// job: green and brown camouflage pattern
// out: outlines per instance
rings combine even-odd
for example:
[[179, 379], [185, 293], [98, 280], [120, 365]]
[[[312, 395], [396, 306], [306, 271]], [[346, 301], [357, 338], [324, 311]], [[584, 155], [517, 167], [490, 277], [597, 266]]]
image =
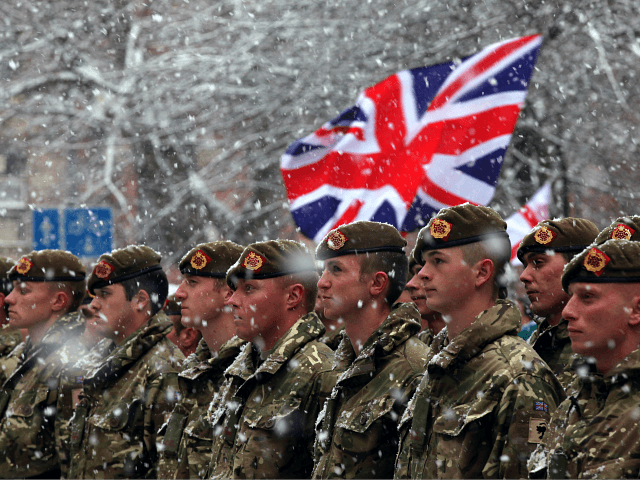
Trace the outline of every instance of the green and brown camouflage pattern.
[[57, 319], [38, 343], [33, 344], [29, 338], [17, 348], [20, 352], [14, 373], [4, 382], [1, 393], [8, 396], [6, 408], [0, 410], [0, 450], [4, 455], [0, 456], [0, 475], [5, 478], [30, 477], [55, 472], [59, 469], [55, 445], [54, 425], [60, 373], [65, 365], [76, 361], [85, 351], [79, 344], [78, 340], [84, 329], [84, 319], [76, 312], [63, 315]]
[[417, 338], [429, 347], [432, 343], [434, 338], [432, 331], [428, 328], [425, 328], [416, 334], [416, 338]]
[[395, 304], [387, 318], [365, 343], [357, 356], [346, 333], [337, 351], [334, 369], [337, 373], [342, 372], [328, 402], [318, 418], [315, 450], [317, 459], [312, 478], [392, 478], [395, 458], [398, 447], [398, 421], [420, 380], [429, 349], [414, 336], [421, 328], [419, 312], [413, 303]]
[[13, 328], [7, 324], [0, 327], [0, 386], [11, 375], [17, 366], [19, 356], [15, 355], [11, 355], [13, 351], [22, 341], [22, 336], [19, 329]]
[[435, 338], [429, 354], [426, 373], [400, 422], [401, 443], [396, 463], [396, 478], [527, 478], [526, 461], [541, 438], [552, 411], [564, 398], [563, 389], [546, 365], [529, 345], [517, 336], [520, 325], [520, 312], [511, 302], [498, 300], [494, 306], [478, 315], [474, 323], [449, 342], [446, 327]]
[[220, 347], [216, 356], [212, 353], [203, 338], [199, 343], [195, 353], [189, 356], [183, 365], [183, 369], [178, 378], [180, 389], [181, 399], [174, 409], [170, 418], [160, 430], [157, 441], [162, 446], [159, 456], [157, 478], [198, 479], [205, 479], [211, 458], [211, 446], [213, 439], [213, 434], [207, 413], [214, 396], [219, 391], [224, 379], [224, 372], [232, 363], [247, 342], [235, 336]]
[[70, 440], [71, 456], [69, 471], [69, 478], [141, 478], [155, 475], [157, 458], [156, 433], [169, 415], [179, 397], [178, 376], [183, 355], [166, 337], [174, 326], [161, 310], [150, 321], [127, 338], [98, 366], [89, 372], [83, 381], [83, 394], [71, 420], [72, 435]]
[[265, 360], [258, 365], [260, 354], [251, 343], [246, 345], [225, 374], [225, 382], [211, 404], [210, 415], [214, 436], [209, 478], [309, 478], [313, 465], [313, 443], [315, 435], [314, 425], [318, 414], [335, 383], [336, 376], [331, 370], [334, 354], [331, 349], [316, 340], [324, 333], [325, 328], [315, 313], [308, 313], [297, 321], [276, 343]]
[[339, 327], [341, 328], [337, 328], [332, 331], [325, 331], [324, 335], [317, 340], [324, 344], [325, 344], [335, 352], [340, 344], [342, 340], [344, 332], [344, 326]]
[[638, 478], [640, 474], [640, 350], [635, 350], [605, 374], [591, 373], [585, 368], [585, 375], [576, 379], [574, 394], [565, 400], [553, 414], [542, 444], [534, 453], [529, 463], [531, 478], [540, 478], [546, 473], [548, 478]]
[[112, 352], [116, 345], [112, 339], [104, 338], [92, 347], [86, 346], [79, 340], [80, 348], [87, 353], [80, 358], [74, 363], [67, 363], [62, 369], [60, 376], [59, 391], [55, 421], [55, 439], [61, 473], [63, 478], [68, 478], [70, 454], [71, 421], [76, 404], [79, 400], [79, 396], [82, 391], [83, 380], [87, 373], [97, 367]]
[[562, 318], [558, 324], [551, 327], [545, 318], [538, 326], [528, 341], [528, 342], [538, 354], [548, 365], [566, 392], [576, 377], [574, 366], [576, 362], [580, 362], [584, 359], [572, 350], [571, 343], [567, 329], [568, 325], [568, 321]]

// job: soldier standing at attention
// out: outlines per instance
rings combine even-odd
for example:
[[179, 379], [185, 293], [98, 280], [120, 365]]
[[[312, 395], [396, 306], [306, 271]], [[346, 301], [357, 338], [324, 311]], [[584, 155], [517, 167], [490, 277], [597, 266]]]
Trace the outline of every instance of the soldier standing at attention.
[[90, 305], [102, 322], [96, 323], [96, 331], [104, 337], [113, 339], [117, 346], [100, 364], [88, 372], [82, 383], [81, 400], [75, 410], [71, 427], [69, 478], [140, 478], [154, 475], [157, 461], [156, 433], [170, 413], [178, 396], [177, 374], [183, 354], [165, 337], [174, 327], [161, 310], [167, 297], [168, 282], [160, 263], [160, 255], [147, 246], [130, 246], [101, 256], [88, 280], [88, 292], [96, 296]]
[[293, 241], [279, 240], [252, 244], [246, 247], [239, 260], [227, 273], [227, 282], [235, 291], [227, 303], [232, 307], [237, 335], [248, 342], [225, 373], [225, 380], [211, 407], [211, 423], [213, 427], [213, 448], [209, 478], [309, 478], [313, 465], [314, 424], [318, 414], [335, 383], [331, 368], [334, 357], [333, 351], [317, 340], [326, 330], [313, 310], [317, 294], [317, 274], [313, 256], [303, 245]]
[[563, 389], [547, 366], [529, 345], [517, 336], [520, 328], [520, 312], [510, 301], [499, 300], [500, 278], [511, 251], [505, 223], [493, 209], [466, 204], [441, 210], [420, 233], [412, 256], [425, 262], [420, 274], [426, 293], [427, 305], [449, 319], [447, 326], [435, 338], [431, 346], [424, 376], [400, 423], [401, 443], [396, 466], [396, 477], [402, 478], [527, 478], [526, 462], [535, 445], [540, 442], [551, 412], [564, 398]]
[[405, 288], [409, 291], [411, 300], [415, 303], [420, 313], [422, 324], [422, 330], [415, 336], [428, 346], [432, 343], [434, 336], [438, 334], [446, 325], [446, 324], [440, 313], [430, 309], [426, 303], [426, 294], [420, 278], [418, 274], [422, 267], [412, 255], [409, 260], [410, 279]]
[[331, 319], [343, 318], [346, 334], [336, 352], [335, 372], [341, 374], [328, 402], [319, 419], [316, 446], [316, 462], [313, 478], [391, 478], [398, 444], [397, 422], [420, 379], [428, 350], [427, 346], [414, 337], [421, 327], [419, 312], [413, 303], [394, 304], [404, 289], [408, 270], [408, 261], [404, 251], [406, 242], [394, 227], [383, 223], [360, 221], [332, 230], [317, 247], [317, 258], [326, 262], [324, 272], [318, 284], [325, 316]]
[[227, 240], [197, 245], [182, 258], [179, 267], [184, 279], [175, 294], [175, 299], [181, 303], [182, 323], [200, 331], [203, 336], [194, 355], [188, 357], [179, 376], [181, 399], [176, 405], [167, 423], [160, 432], [162, 447], [160, 454], [158, 478], [205, 478], [211, 457], [212, 430], [206, 413], [214, 395], [218, 392], [224, 379], [224, 372], [230, 365], [246, 342], [236, 337], [231, 308], [224, 305], [233, 292], [226, 282], [226, 272], [239, 258], [245, 248]]
[[27, 329], [28, 339], [17, 347], [20, 351], [15, 370], [3, 384], [0, 394], [0, 473], [5, 478], [31, 477], [50, 478], [59, 478], [60, 472], [55, 448], [54, 425], [60, 372], [66, 363], [78, 358], [85, 351], [77, 346], [79, 337], [84, 329], [84, 322], [76, 311], [84, 296], [86, 270], [78, 258], [67, 252], [56, 250], [43, 250], [26, 255], [9, 271], [14, 287], [5, 300], [9, 308], [10, 325], [17, 329]]
[[568, 322], [568, 328], [573, 350], [581, 355], [595, 359], [595, 371], [591, 372], [585, 367], [571, 388], [571, 394], [553, 414], [542, 444], [534, 453], [529, 463], [531, 478], [542, 478], [548, 465], [547, 478], [639, 478], [640, 467], [640, 242], [625, 240], [610, 240], [596, 247], [589, 247], [568, 264], [562, 277], [562, 286], [570, 296], [562, 315]]
[[549, 366], [566, 391], [576, 376], [572, 365], [581, 358], [572, 350], [567, 329], [568, 322], [562, 318], [562, 311], [569, 297], [562, 289], [561, 278], [565, 265], [595, 239], [598, 234], [598, 229], [590, 220], [568, 217], [563, 219], [542, 221], [523, 239], [517, 251], [517, 256], [525, 267], [520, 277], [530, 302], [533, 313], [542, 319], [528, 342]]
[[[5, 299], [10, 293], [13, 288], [13, 284], [8, 275], [10, 269], [14, 266], [15, 262], [5, 257], [0, 257], [0, 357], [5, 357], [23, 340], [19, 329], [9, 326], [8, 308]], [[0, 371], [0, 378], [7, 373]]]
[[201, 332], [193, 327], [186, 327], [181, 322], [182, 316], [180, 303], [176, 301], [174, 296], [169, 296], [163, 309], [169, 320], [173, 323], [174, 327], [167, 338], [178, 347], [186, 358], [195, 352], [198, 345], [202, 337]]

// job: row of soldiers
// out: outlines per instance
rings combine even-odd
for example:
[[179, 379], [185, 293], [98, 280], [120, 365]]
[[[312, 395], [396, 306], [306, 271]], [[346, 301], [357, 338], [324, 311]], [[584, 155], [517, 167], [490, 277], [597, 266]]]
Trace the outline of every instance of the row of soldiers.
[[[7, 478], [416, 478], [637, 477], [640, 472], [640, 387], [640, 242], [640, 217], [621, 218], [601, 232], [587, 219], [544, 220], [529, 233], [516, 251], [525, 268], [520, 277], [540, 324], [528, 344], [517, 336], [521, 325], [519, 308], [505, 297], [504, 271], [512, 253], [504, 220], [490, 208], [466, 204], [441, 210], [420, 232], [408, 262], [405, 240], [392, 225], [358, 221], [330, 231], [313, 254], [298, 242], [282, 240], [255, 243], [245, 247], [226, 241], [198, 244], [181, 259], [179, 267], [184, 279], [175, 294], [184, 326], [201, 331], [202, 341], [187, 359], [167, 337], [174, 328], [164, 311], [169, 287], [158, 253], [145, 246], [130, 246], [101, 256], [89, 275], [79, 259], [63, 251], [31, 252], [9, 267], [2, 295], [10, 326], [2, 332], [8, 346], [0, 355], [0, 476]], [[86, 289], [92, 301], [82, 306]], [[315, 260], [325, 264], [319, 276]]]

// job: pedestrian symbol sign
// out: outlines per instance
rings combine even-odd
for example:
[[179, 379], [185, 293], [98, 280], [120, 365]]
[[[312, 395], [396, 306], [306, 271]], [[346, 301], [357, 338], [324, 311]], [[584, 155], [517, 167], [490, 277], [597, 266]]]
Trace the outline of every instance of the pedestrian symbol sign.
[[61, 249], [60, 226], [60, 212], [56, 209], [37, 209], [33, 211], [33, 250], [56, 249]]
[[92, 257], [97, 257], [112, 250], [112, 244], [113, 234], [111, 209], [107, 208], [78, 208], [74, 209], [65, 209], [65, 235], [66, 249], [77, 256]]

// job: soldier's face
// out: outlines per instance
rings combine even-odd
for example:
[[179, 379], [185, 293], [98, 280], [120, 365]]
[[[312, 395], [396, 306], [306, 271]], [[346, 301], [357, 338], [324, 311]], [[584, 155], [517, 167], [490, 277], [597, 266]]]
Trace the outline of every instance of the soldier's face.
[[55, 299], [55, 292], [51, 287], [48, 282], [27, 282], [13, 281], [14, 287], [12, 291], [5, 299], [9, 307], [9, 322], [12, 327], [23, 329], [27, 329], [49, 320], [53, 312], [52, 304]]
[[371, 300], [371, 296], [366, 279], [362, 278], [360, 261], [356, 255], [345, 255], [339, 257], [328, 259], [325, 263], [324, 271], [318, 283], [318, 287], [320, 299], [320, 304], [324, 311], [324, 315], [327, 319], [336, 320], [341, 318], [347, 323], [355, 321], [360, 317], [363, 305]]
[[270, 348], [285, 332], [278, 327], [281, 322], [285, 313], [285, 303], [289, 293], [283, 286], [279, 278], [257, 280], [251, 279], [239, 279], [236, 285], [236, 289], [227, 302], [232, 308], [236, 333], [242, 339], [256, 343], [262, 350]]
[[430, 250], [423, 253], [423, 259], [425, 263], [418, 274], [424, 289], [427, 307], [444, 315], [449, 315], [457, 311], [464, 299], [474, 291], [474, 279], [472, 267], [464, 262], [462, 249], [458, 246], [439, 250]]
[[570, 297], [562, 290], [561, 278], [566, 261], [563, 255], [558, 253], [552, 254], [530, 252], [524, 255], [525, 268], [520, 277], [525, 286], [525, 290], [530, 301], [533, 312], [537, 315], [544, 317], [560, 313]]
[[632, 334], [632, 323], [637, 322], [640, 315], [638, 305], [640, 298], [640, 286], [635, 284], [574, 282], [569, 285], [570, 298], [563, 311], [563, 317], [569, 322], [568, 331], [573, 350], [577, 353], [586, 356], [591, 356], [595, 358], [598, 369], [610, 359], [623, 358], [629, 353], [638, 347], [638, 336]]
[[115, 284], [96, 289], [94, 290], [95, 296], [90, 305], [95, 312], [95, 326], [94, 330], [104, 337], [115, 339], [121, 338], [124, 332], [124, 326], [130, 322], [134, 316], [134, 307], [135, 299], [127, 300], [124, 288], [119, 284]]
[[222, 285], [217, 279], [207, 277], [187, 275], [176, 291], [175, 298], [181, 303], [182, 325], [195, 328], [201, 330], [208, 327], [216, 327], [212, 324], [225, 310], [230, 308], [224, 304], [230, 297], [233, 292], [226, 284]]
[[422, 317], [430, 316], [434, 311], [428, 307], [426, 301], [426, 296], [422, 280], [418, 274], [422, 267], [419, 265], [415, 265], [412, 270], [413, 275], [409, 282], [407, 283], [406, 288], [409, 292], [411, 300], [415, 303]]

